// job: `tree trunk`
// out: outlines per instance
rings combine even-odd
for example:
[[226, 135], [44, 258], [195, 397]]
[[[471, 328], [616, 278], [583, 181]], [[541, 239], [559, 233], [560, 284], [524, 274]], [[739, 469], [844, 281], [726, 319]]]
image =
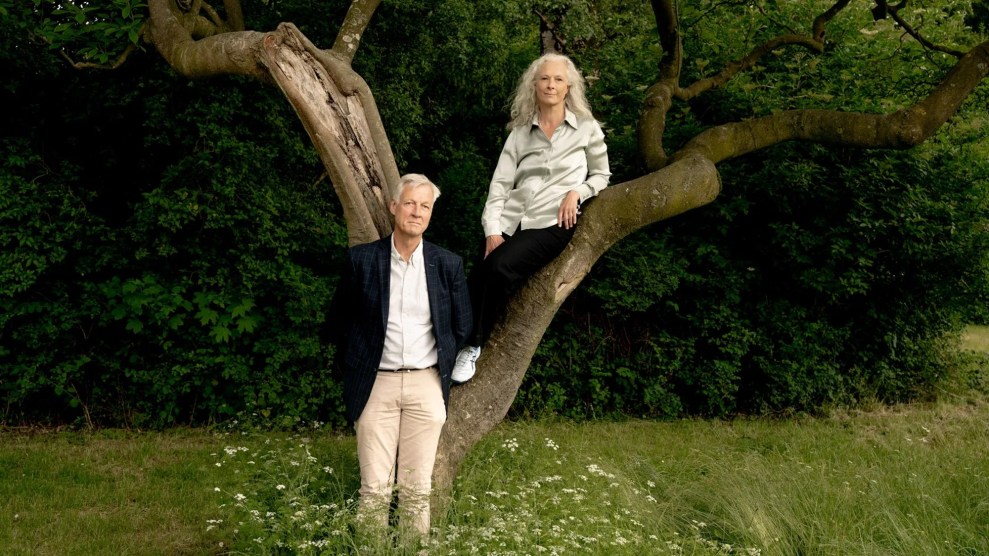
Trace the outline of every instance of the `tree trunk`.
[[649, 224], [669, 218], [713, 201], [720, 192], [720, 178], [714, 165], [705, 158], [694, 156], [632, 181], [606, 188], [594, 201], [587, 204], [574, 237], [562, 254], [533, 277], [510, 303], [504, 320], [496, 326], [478, 361], [478, 372], [469, 383], [454, 388], [451, 395], [447, 421], [440, 443], [433, 475], [434, 485], [440, 492], [449, 491], [461, 462], [469, 449], [504, 418], [523, 380], [532, 357], [546, 330], [562, 303], [588, 273], [593, 265], [616, 241]]

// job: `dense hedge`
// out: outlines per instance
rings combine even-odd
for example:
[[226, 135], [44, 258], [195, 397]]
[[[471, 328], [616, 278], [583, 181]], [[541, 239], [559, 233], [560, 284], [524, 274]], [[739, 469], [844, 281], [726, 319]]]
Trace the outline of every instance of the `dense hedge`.
[[[21, 21], [2, 40], [0, 105], [11, 107], [0, 138], [0, 393], [5, 407], [0, 423], [41, 422], [141, 426], [204, 423], [253, 413], [286, 425], [299, 420], [341, 422], [340, 390], [332, 373], [334, 354], [320, 337], [347, 238], [337, 202], [298, 120], [276, 90], [232, 77], [193, 82], [175, 76], [153, 53], [140, 53], [118, 72], [75, 72], [29, 32], [30, 21]], [[549, 328], [514, 407], [513, 415], [665, 416], [808, 410], [865, 399], [900, 400], [922, 395], [938, 384], [948, 367], [946, 343], [964, 321], [986, 320], [989, 150], [984, 109], [987, 93], [982, 90], [936, 140], [908, 152], [874, 152], [789, 143], [721, 166], [725, 191], [712, 205], [638, 232], [606, 254]], [[522, 67], [536, 54], [532, 14], [522, 3], [449, 1], [383, 4], [355, 62], [374, 89], [401, 168], [433, 176], [444, 190], [429, 232], [432, 240], [474, 259], [487, 180], [504, 136], [505, 102]], [[640, 86], [653, 78], [655, 54], [648, 15], [618, 9], [578, 11], [589, 4], [576, 1], [562, 31], [573, 37], [574, 56], [593, 80], [590, 99], [606, 126], [615, 182], [638, 175], [634, 127], [641, 100]], [[821, 85], [829, 74], [862, 72], [872, 60], [833, 53], [817, 63], [811, 56], [773, 55], [764, 67], [722, 91], [671, 113], [667, 145], [673, 147], [706, 126], [843, 95]], [[886, 110], [919, 94], [898, 83], [931, 83], [930, 75], [861, 76], [841, 109]], [[277, 20], [338, 21], [348, 3], [281, 2], [277, 10], [250, 4], [256, 28], [270, 28]], [[750, 36], [725, 32], [695, 53], [716, 67], [729, 59]], [[828, 30], [837, 42], [858, 38], [859, 20]], [[922, 55], [908, 50], [898, 72], [917, 72]], [[328, 43], [332, 29], [301, 27], [320, 44]], [[878, 38], [862, 46], [885, 56]]]
[[928, 394], [943, 378], [952, 361], [951, 338], [986, 287], [985, 262], [989, 247], [986, 231], [987, 163], [956, 154], [925, 160], [910, 153], [874, 153], [789, 144], [723, 170], [727, 187], [714, 205], [644, 231], [613, 249], [595, 270], [594, 276], [568, 306], [568, 318], [558, 318], [540, 348], [515, 410], [538, 414], [549, 412], [581, 417], [629, 413], [650, 416], [690, 414], [726, 415], [738, 412], [805, 411], [866, 400], [901, 401]]

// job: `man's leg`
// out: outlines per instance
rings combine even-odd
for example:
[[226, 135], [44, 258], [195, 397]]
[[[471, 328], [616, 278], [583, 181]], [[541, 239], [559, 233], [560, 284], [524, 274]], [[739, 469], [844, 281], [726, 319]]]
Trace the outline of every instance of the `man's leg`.
[[434, 368], [401, 374], [407, 378], [403, 392], [403, 404], [397, 470], [398, 477], [400, 526], [404, 520], [406, 528], [409, 524], [425, 537], [430, 531], [430, 504], [431, 478], [439, 440], [446, 418], [446, 414], [438, 371]]
[[402, 383], [404, 373], [378, 372], [368, 402], [355, 425], [361, 481], [359, 507], [361, 517], [383, 528], [387, 526], [392, 490], [395, 480], [395, 465], [400, 435]]

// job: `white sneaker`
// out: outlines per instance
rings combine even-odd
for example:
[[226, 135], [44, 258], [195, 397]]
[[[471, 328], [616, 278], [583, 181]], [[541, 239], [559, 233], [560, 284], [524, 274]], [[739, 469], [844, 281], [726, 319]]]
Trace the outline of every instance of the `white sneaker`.
[[452, 373], [452, 382], [455, 384], [462, 384], [470, 380], [474, 375], [476, 371], [476, 362], [481, 352], [481, 347], [467, 346], [459, 351]]

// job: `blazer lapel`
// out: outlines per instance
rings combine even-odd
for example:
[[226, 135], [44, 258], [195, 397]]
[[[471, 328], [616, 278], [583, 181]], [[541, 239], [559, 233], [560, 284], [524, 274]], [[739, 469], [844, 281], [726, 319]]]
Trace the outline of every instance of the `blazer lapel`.
[[379, 294], [381, 302], [381, 308], [382, 330], [386, 332], [388, 323], [388, 313], [390, 301], [391, 255], [391, 237], [390, 235], [379, 241], [378, 255], [377, 259], [379, 276], [382, 278], [379, 281]]
[[438, 314], [438, 304], [437, 295], [440, 289], [441, 284], [438, 266], [435, 259], [435, 253], [431, 244], [423, 240], [423, 256], [425, 264], [425, 269], [427, 288], [427, 294], [430, 310], [435, 329], [435, 319]]

